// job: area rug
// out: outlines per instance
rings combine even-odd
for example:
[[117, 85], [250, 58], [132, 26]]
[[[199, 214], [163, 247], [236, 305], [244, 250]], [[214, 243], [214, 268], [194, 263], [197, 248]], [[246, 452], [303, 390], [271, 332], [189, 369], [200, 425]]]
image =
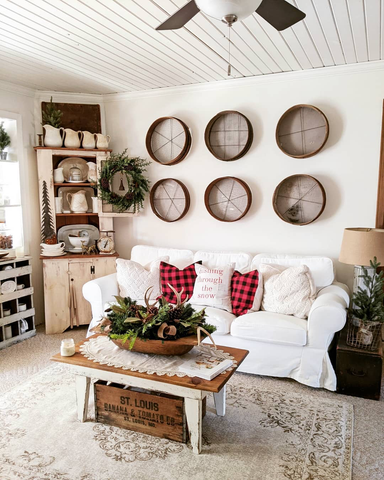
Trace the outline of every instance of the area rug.
[[126, 478], [143, 479], [246, 479], [275, 480], [279, 479], [302, 480], [351, 480], [351, 467], [353, 416], [353, 407], [346, 403], [316, 397], [316, 393], [298, 394], [256, 388], [257, 377], [244, 374], [235, 374], [228, 385], [227, 398], [227, 412], [225, 417], [217, 417], [213, 412], [213, 400], [208, 396], [208, 411], [203, 424], [204, 433], [203, 450], [199, 456], [192, 453], [190, 446], [94, 422], [92, 405], [87, 423], [77, 422], [74, 378], [64, 365], [52, 365], [23, 384], [0, 397], [0, 479], [5, 480], [17, 479], [100, 480]]

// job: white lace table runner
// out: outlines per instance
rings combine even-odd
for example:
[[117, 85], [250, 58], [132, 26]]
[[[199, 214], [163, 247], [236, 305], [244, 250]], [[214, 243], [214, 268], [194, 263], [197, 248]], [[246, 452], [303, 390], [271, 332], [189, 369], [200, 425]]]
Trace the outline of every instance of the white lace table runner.
[[193, 376], [180, 371], [179, 368], [185, 361], [190, 360], [201, 354], [219, 359], [225, 360], [229, 359], [233, 360], [233, 366], [226, 370], [231, 370], [236, 364], [233, 358], [230, 354], [206, 344], [195, 347], [188, 353], [182, 356], [170, 356], [139, 353], [122, 349], [117, 346], [106, 336], [99, 336], [89, 340], [80, 347], [80, 351], [86, 358], [102, 365], [106, 365], [142, 373], [182, 377], [187, 376]]

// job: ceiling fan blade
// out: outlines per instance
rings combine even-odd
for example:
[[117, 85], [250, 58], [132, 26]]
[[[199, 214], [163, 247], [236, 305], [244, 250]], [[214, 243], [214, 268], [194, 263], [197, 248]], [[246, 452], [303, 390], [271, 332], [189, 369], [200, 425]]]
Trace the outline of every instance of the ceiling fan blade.
[[284, 0], [263, 0], [259, 7], [257, 8], [256, 12], [276, 29], [280, 31], [284, 30], [289, 27], [302, 20], [306, 17], [306, 14]]
[[190, 20], [200, 11], [196, 4], [194, 0], [191, 0], [174, 14], [156, 28], [156, 30], [173, 30], [178, 29], [182, 27]]

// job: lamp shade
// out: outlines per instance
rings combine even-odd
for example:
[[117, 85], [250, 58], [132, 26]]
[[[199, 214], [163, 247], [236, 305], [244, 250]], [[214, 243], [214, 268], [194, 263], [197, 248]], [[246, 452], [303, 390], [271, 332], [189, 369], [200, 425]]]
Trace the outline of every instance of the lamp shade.
[[346, 228], [344, 232], [340, 254], [339, 261], [343, 263], [355, 265], [369, 266], [374, 257], [384, 266], [384, 229], [366, 228]]

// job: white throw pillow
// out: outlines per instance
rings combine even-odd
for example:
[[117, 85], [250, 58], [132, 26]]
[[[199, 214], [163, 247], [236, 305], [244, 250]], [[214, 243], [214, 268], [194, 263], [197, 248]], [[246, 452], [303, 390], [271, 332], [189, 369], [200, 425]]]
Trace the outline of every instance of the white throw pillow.
[[209, 268], [203, 265], [195, 264], [195, 269], [197, 274], [192, 297], [189, 302], [193, 304], [208, 306], [226, 310], [232, 313], [231, 298], [231, 281], [234, 270], [235, 263], [222, 267]]
[[129, 297], [134, 300], [143, 300], [145, 292], [148, 287], [153, 287], [150, 297], [151, 301], [161, 295], [160, 276], [160, 261], [169, 262], [169, 256], [163, 256], [152, 262], [148, 265], [148, 269], [140, 264], [131, 260], [122, 259], [118, 258], [116, 261], [117, 279], [120, 296], [125, 297]]
[[291, 315], [300, 318], [307, 318], [311, 307], [315, 299], [316, 293], [316, 288], [309, 269], [306, 265], [302, 265], [295, 267], [287, 267], [279, 265], [265, 264], [261, 264], [259, 268], [264, 280], [264, 294], [261, 309], [270, 312]]

